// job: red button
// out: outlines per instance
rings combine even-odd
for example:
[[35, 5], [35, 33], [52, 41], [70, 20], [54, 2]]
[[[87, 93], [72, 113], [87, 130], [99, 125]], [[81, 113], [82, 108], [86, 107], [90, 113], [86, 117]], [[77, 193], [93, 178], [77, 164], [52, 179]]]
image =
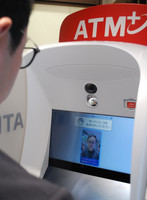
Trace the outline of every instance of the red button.
[[131, 101], [127, 102], [127, 108], [131, 109], [135, 109], [136, 107], [136, 102], [132, 102]]

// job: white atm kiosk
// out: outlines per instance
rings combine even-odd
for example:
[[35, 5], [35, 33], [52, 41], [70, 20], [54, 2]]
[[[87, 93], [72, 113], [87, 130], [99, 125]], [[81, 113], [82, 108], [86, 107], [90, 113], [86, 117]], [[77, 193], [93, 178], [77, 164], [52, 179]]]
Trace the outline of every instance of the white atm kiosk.
[[[27, 122], [25, 139], [21, 163], [27, 170], [36, 175], [50, 180], [69, 189], [77, 200], [105, 200], [109, 199], [118, 200], [145, 200], [145, 194], [147, 175], [147, 128], [146, 124], [147, 118], [147, 93], [146, 89], [147, 79], [147, 41], [146, 37], [147, 31], [147, 5], [119, 4], [98, 6], [86, 9], [73, 14], [67, 17], [61, 26], [60, 39], [61, 43], [42, 47], [40, 52], [35, 60], [27, 70], [28, 94], [28, 99]], [[106, 28], [98, 31], [101, 26]], [[28, 53], [23, 60], [27, 59]]]

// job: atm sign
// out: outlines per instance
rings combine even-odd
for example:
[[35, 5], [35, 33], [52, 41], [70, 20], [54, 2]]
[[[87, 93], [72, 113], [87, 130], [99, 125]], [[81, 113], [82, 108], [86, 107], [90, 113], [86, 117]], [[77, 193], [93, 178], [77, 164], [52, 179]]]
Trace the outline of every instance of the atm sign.
[[123, 42], [139, 44], [147, 46], [147, 5], [139, 4], [129, 4], [109, 4], [96, 6], [81, 10], [70, 15], [66, 17], [61, 26], [60, 33], [59, 42], [84, 41], [110, 41]]

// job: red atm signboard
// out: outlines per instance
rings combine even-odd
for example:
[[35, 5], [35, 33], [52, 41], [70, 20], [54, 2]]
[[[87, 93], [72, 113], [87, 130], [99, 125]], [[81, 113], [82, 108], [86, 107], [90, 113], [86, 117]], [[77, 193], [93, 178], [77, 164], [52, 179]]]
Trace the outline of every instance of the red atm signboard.
[[68, 16], [63, 22], [61, 26], [60, 32], [60, 36], [59, 41], [61, 42], [78, 41], [114, 41], [121, 42], [134, 43], [143, 45], [147, 45], [147, 5], [135, 4], [109, 4], [107, 5], [101, 5], [92, 7], [79, 11]]

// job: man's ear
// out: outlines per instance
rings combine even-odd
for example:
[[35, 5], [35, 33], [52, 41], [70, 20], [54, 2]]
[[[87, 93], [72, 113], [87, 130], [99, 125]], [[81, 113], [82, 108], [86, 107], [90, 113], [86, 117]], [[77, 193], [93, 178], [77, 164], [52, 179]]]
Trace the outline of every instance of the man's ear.
[[12, 20], [8, 17], [3, 17], [1, 18], [0, 19], [0, 38], [4, 36], [6, 33], [7, 35], [7, 31], [8, 32], [12, 25]]

